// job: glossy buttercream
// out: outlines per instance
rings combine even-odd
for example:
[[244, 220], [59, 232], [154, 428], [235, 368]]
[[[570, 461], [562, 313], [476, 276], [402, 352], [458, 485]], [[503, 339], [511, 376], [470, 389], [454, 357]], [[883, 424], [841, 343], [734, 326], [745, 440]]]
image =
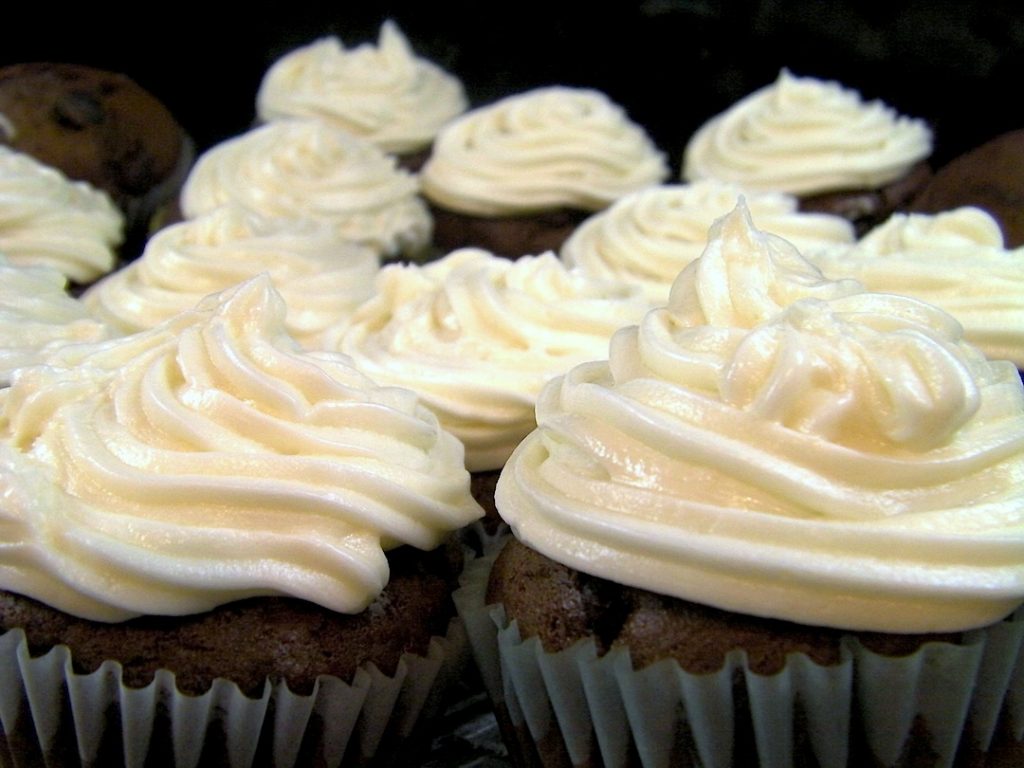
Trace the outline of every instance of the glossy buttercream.
[[1024, 598], [1024, 391], [1013, 365], [987, 362], [978, 350], [962, 341], [958, 324], [947, 313], [911, 298], [867, 292], [854, 281], [828, 282], [785, 241], [758, 232], [741, 208], [717, 224], [706, 253], [679, 276], [668, 305], [614, 336], [608, 361], [581, 365], [544, 388], [537, 405], [538, 428], [518, 447], [501, 476], [496, 496], [499, 511], [523, 541], [554, 559], [605, 578], [734, 611], [844, 629], [901, 632], [955, 630], [987, 624], [1009, 613]]
[[80, 283], [87, 283], [110, 271], [115, 264], [117, 248], [123, 240], [124, 218], [106, 194], [84, 182], [71, 181], [58, 171], [22, 153], [0, 146], [0, 251], [12, 264], [24, 266], [45, 266], [57, 270], [71, 280]]
[[650, 306], [639, 291], [566, 270], [553, 254], [522, 258], [514, 262], [477, 249], [463, 249], [425, 266], [391, 265], [381, 270], [375, 296], [363, 305], [326, 345], [350, 355], [357, 367], [377, 382], [413, 388], [437, 415], [442, 425], [465, 443], [467, 466], [473, 471], [499, 468], [522, 438], [535, 426], [534, 403], [543, 384], [578, 363], [606, 357], [610, 337], [618, 328], [637, 321]]
[[898, 115], [895, 110], [879, 101], [864, 102], [859, 93], [836, 82], [795, 76], [784, 70], [775, 82], [751, 94], [704, 124], [690, 139], [684, 153], [683, 178], [692, 181], [709, 177], [737, 183], [751, 189], [778, 190], [801, 196], [839, 190], [876, 189], [905, 175], [913, 166], [931, 154], [931, 131], [923, 121]]
[[480, 516], [471, 495], [460, 442], [444, 431], [411, 391], [374, 385], [342, 355], [302, 353], [283, 329], [284, 305], [265, 275], [218, 295], [151, 331], [100, 344], [64, 347], [48, 366], [21, 369], [9, 389], [0, 394], [0, 537], [0, 586], [36, 598], [66, 612], [107, 622], [142, 614], [187, 614], [253, 595], [293, 595], [341, 612], [358, 612], [374, 599], [389, 578], [384, 550], [404, 543], [427, 550], [438, 545], [446, 534]]
[[664, 158], [641, 127], [631, 121], [622, 109], [598, 91], [553, 86], [519, 94], [467, 113], [441, 130], [421, 177], [425, 196], [446, 209], [479, 216], [514, 216], [561, 208], [598, 211], [629, 192], [661, 182], [669, 173]]
[[325, 328], [346, 318], [360, 303], [369, 298], [379, 265], [378, 256], [371, 248], [340, 240], [331, 228], [312, 221], [265, 219], [229, 204], [196, 218], [163, 229], [150, 237], [141, 258], [95, 284], [83, 296], [84, 303], [101, 319], [127, 334], [151, 328], [186, 310], [191, 309], [204, 297], [266, 272], [287, 304], [286, 328], [303, 346], [311, 344]]
[[21, 267], [12, 265], [0, 255], [0, 386], [6, 386], [14, 369], [41, 362], [56, 348], [71, 343], [99, 341], [115, 334], [108, 326], [91, 315], [82, 303], [66, 292], [66, 278], [58, 271], [45, 266]]
[[427, 148], [441, 127], [466, 110], [468, 104], [461, 82], [435, 64], [416, 55], [395, 23], [389, 20], [382, 25], [377, 45], [365, 44], [347, 50], [338, 37], [326, 37], [290, 52], [273, 64], [262, 80], [257, 96], [257, 113], [263, 121], [300, 117], [311, 117], [327, 120], [338, 127], [368, 140], [387, 152], [406, 154]]
[[368, 142], [316, 119], [294, 119], [269, 123], [211, 148], [198, 159], [182, 189], [182, 208], [186, 218], [193, 218], [230, 202], [270, 219], [310, 219], [333, 227], [338, 237], [373, 247], [382, 255], [411, 254], [423, 249], [431, 238], [432, 222], [423, 200], [419, 199], [417, 178], [396, 167], [396, 161]]
[[598, 277], [639, 285], [652, 301], [660, 305], [666, 302], [673, 282], [683, 268], [700, 256], [707, 244], [708, 232], [714, 221], [734, 208], [740, 196], [744, 196], [755, 225], [762, 230], [784, 237], [806, 254], [854, 241], [852, 224], [837, 216], [799, 212], [797, 198], [783, 193], [745, 191], [739, 186], [715, 180], [705, 180], [683, 185], [664, 185], [638, 191], [617, 201], [607, 209], [590, 217], [577, 228], [561, 248], [560, 255], [566, 264]]
[[929, 302], [949, 312], [963, 325], [965, 338], [980, 348], [992, 359], [1008, 359], [1024, 370], [1024, 248], [1006, 249], [1000, 227], [988, 213], [976, 208], [963, 208], [935, 215], [917, 214], [896, 214], [853, 246], [808, 256], [825, 274], [834, 278], [853, 277], [874, 291], [904, 294]]

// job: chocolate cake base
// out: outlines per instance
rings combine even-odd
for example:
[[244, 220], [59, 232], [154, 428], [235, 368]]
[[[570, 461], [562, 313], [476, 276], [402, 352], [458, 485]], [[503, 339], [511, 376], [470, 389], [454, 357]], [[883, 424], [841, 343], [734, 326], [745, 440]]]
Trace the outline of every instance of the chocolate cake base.
[[[488, 586], [487, 601], [504, 603], [507, 614], [518, 622], [523, 637], [536, 635], [549, 652], [564, 650], [583, 638], [595, 638], [599, 654], [617, 645], [628, 645], [635, 669], [668, 658], [674, 658], [688, 673], [703, 674], [721, 670], [726, 654], [735, 649], [745, 649], [753, 672], [770, 675], [784, 668], [787, 654], [802, 653], [821, 666], [840, 662], [840, 642], [849, 632], [733, 613], [615, 583], [569, 568], [512, 539], [506, 544], [495, 563]], [[961, 634], [898, 635], [860, 632], [857, 639], [878, 654], [897, 656], [912, 654], [926, 641], [961, 642]]]
[[[129, 753], [138, 757], [142, 748], [146, 766], [202, 765], [407, 765], [428, 747], [433, 720], [441, 711], [450, 685], [462, 673], [461, 628], [448, 625], [454, 614], [450, 592], [461, 565], [461, 551], [456, 542], [427, 554], [405, 547], [388, 554], [392, 575], [386, 591], [365, 612], [347, 617], [294, 598], [250, 598], [199, 615], [174, 618], [146, 617], [111, 625], [71, 617], [38, 602], [9, 592], [0, 593], [0, 625], [18, 631], [0, 635], [4, 663], [21, 668], [24, 652], [33, 658], [22, 671], [10, 670], [18, 690], [0, 691], [0, 765], [78, 766], [84, 758], [90, 765], [125, 765]], [[68, 663], [78, 676], [61, 672], [55, 681], [52, 670], [63, 670]], [[89, 691], [84, 706], [74, 691]]]
[[580, 223], [591, 214], [585, 211], [567, 209], [521, 216], [493, 217], [472, 216], [431, 205], [431, 211], [434, 221], [434, 245], [444, 255], [459, 248], [472, 247], [482, 248], [498, 256], [513, 259], [528, 255], [537, 255], [550, 251], [556, 252]]
[[925, 213], [938, 213], [965, 206], [974, 206], [984, 209], [996, 219], [1002, 228], [1007, 248], [1017, 248], [1024, 244], [1024, 128], [1003, 134], [956, 158], [941, 168], [910, 204], [910, 210]]
[[235, 682], [245, 695], [259, 696], [266, 681], [285, 681], [294, 693], [309, 694], [318, 676], [329, 675], [350, 682], [358, 667], [372, 661], [384, 674], [392, 675], [402, 653], [424, 654], [432, 636], [443, 636], [454, 611], [449, 597], [457, 576], [455, 550], [449, 546], [427, 554], [405, 547], [388, 554], [392, 573], [385, 591], [364, 611], [354, 616], [332, 612], [300, 599], [281, 597], [261, 597], [230, 603], [205, 613], [178, 617], [146, 616], [120, 623], [101, 623], [75, 617], [18, 594], [0, 590], [0, 629], [23, 629], [32, 655], [39, 655], [60, 644], [69, 647], [76, 672], [89, 674], [109, 659], [121, 663], [124, 685], [138, 688], [150, 684], [158, 668], [173, 671], [179, 691], [196, 696], [207, 691], [216, 677]]
[[800, 197], [799, 206], [801, 210], [836, 215], [846, 219], [852, 223], [858, 238], [871, 229], [881, 224], [894, 213], [906, 210], [932, 177], [932, 171], [927, 162], [922, 161], [913, 167], [905, 176], [879, 189], [845, 190]]
[[[558, 690], [569, 662], [554, 661], [561, 653], [584, 666], [591, 664], [589, 652], [569, 651], [579, 640], [591, 640], [599, 658], [625, 646], [636, 675], [664, 660], [675, 660], [694, 685], [726, 670], [726, 684], [731, 678], [731, 693], [720, 701], [730, 701], [732, 739], [729, 745], [733, 765], [759, 765], [758, 744], [749, 671], [769, 682], [785, 669], [782, 678], [794, 685], [797, 674], [791, 654], [805, 656], [818, 670], [851, 663], [851, 643], [859, 644], [878, 657], [892, 658], [902, 672], [915, 662], [899, 663], [898, 658], [938, 659], [924, 647], [964, 646], [954, 657], [962, 661], [972, 657], [967, 647], [979, 642], [967, 633], [912, 635], [848, 632], [735, 614], [609, 582], [562, 565], [511, 539], [494, 562], [487, 583], [486, 604], [502, 604], [505, 616], [517, 624], [516, 638], [540, 640]], [[958, 767], [1024, 765], [1024, 745], [1011, 733], [1009, 707], [1004, 706], [995, 738], [987, 750], [980, 749], [968, 730], [955, 736], [960, 747], [953, 763], [946, 762], [934, 745], [949, 742], [949, 733], [936, 737], [921, 713], [908, 723], [902, 750], [894, 765], [919, 768], [951, 764]], [[570, 759], [568, 748], [556, 724], [539, 740], [521, 722], [517, 727], [501, 700], [497, 702], [498, 720], [517, 766], [602, 765], [596, 741], [589, 750], [594, 759], [581, 763]], [[845, 715], [836, 711], [835, 717], [848, 719], [847, 766], [882, 766], [866, 734], [877, 731], [878, 725], [867, 726], [854, 672], [853, 708]], [[792, 710], [792, 766], [818, 766], [813, 736], [803, 719], [813, 716], [820, 722], [824, 713], [807, 711], [808, 701], [801, 697], [790, 701], [782, 694], [777, 706]], [[672, 732], [668, 765], [702, 766], [689, 719], [672, 717], [681, 724]], [[501, 669], [535, 651], [515, 640], [513, 650], [501, 651]], [[655, 665], [667, 687], [674, 691], [679, 684], [670, 669]], [[737, 649], [746, 652], [742, 665], [728, 655]], [[627, 757], [627, 765], [642, 764], [634, 750]], [[883, 663], [872, 667], [879, 675], [889, 668]], [[765, 699], [756, 707], [764, 717]], [[624, 674], [616, 664], [616, 677]], [[521, 698], [516, 709], [526, 707]]]

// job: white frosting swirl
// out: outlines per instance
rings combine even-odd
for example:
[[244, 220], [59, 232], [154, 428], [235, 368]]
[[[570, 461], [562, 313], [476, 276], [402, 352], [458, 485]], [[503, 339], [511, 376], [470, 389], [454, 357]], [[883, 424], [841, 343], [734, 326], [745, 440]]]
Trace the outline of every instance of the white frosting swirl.
[[311, 117], [323, 119], [392, 153], [411, 153], [427, 148], [442, 126], [465, 111], [468, 104], [461, 82], [432, 62], [414, 55], [409, 43], [393, 21], [388, 20], [382, 25], [377, 46], [366, 44], [346, 50], [338, 37], [325, 37], [291, 52], [274, 63], [264, 76], [257, 95], [257, 110], [260, 120], [268, 121], [294, 117]]
[[471, 497], [461, 443], [444, 431], [411, 391], [375, 386], [341, 355], [303, 354], [283, 330], [284, 305], [264, 275], [217, 296], [151, 331], [100, 344], [63, 347], [47, 366], [20, 369], [9, 389], [0, 394], [0, 532], [0, 586], [38, 599], [68, 613], [110, 622], [138, 614], [173, 615], [203, 611], [222, 603], [255, 595], [292, 595], [340, 612], [357, 612], [370, 603], [387, 581], [388, 567], [383, 550], [403, 543], [426, 549], [436, 547], [446, 534], [481, 515]]
[[756, 225], [762, 230], [784, 237], [805, 253], [854, 242], [854, 233], [851, 223], [838, 216], [799, 212], [797, 199], [784, 193], [748, 192], [735, 185], [715, 180], [705, 180], [690, 184], [651, 187], [628, 195], [582, 223], [562, 246], [560, 256], [566, 264], [603, 279], [620, 280], [640, 286], [655, 304], [665, 304], [673, 282], [683, 268], [700, 256], [708, 241], [708, 231], [714, 221], [734, 208], [739, 197], [743, 196]]
[[923, 121], [902, 117], [880, 101], [864, 102], [858, 93], [835, 82], [795, 77], [784, 70], [773, 84], [760, 89], [705, 123], [691, 138], [684, 152], [683, 178], [692, 181], [709, 177], [737, 183], [751, 189], [776, 190], [802, 195], [849, 189], [875, 189], [899, 178], [931, 153], [931, 132]]
[[466, 464], [472, 471], [501, 467], [517, 443], [534, 427], [534, 402], [543, 384], [581, 361], [605, 358], [609, 339], [618, 328], [637, 321], [650, 306], [637, 290], [597, 280], [566, 270], [552, 253], [512, 261], [475, 249], [463, 249], [425, 266], [391, 265], [381, 270], [375, 297], [362, 306], [326, 345], [350, 355], [358, 368], [379, 383], [411, 387], [437, 415], [442, 425], [466, 444]]
[[90, 315], [85, 306], [66, 292], [66, 278], [59, 272], [46, 266], [20, 267], [12, 265], [0, 255], [0, 386], [6, 386], [14, 369], [42, 362], [48, 354], [62, 345], [70, 343], [99, 341], [113, 335], [106, 325]]
[[198, 159], [182, 189], [182, 210], [189, 219], [231, 202], [267, 218], [310, 219], [330, 225], [339, 237], [372, 247], [383, 255], [411, 254], [424, 249], [431, 237], [432, 221], [423, 201], [418, 196], [417, 178], [396, 167], [396, 161], [368, 142], [313, 118], [273, 122], [212, 147]]
[[12, 264], [26, 266], [46, 266], [56, 270], [75, 282], [87, 283], [112, 270], [116, 259], [116, 250], [123, 238], [124, 220], [122, 214], [105, 194], [86, 183], [70, 181], [57, 170], [41, 163], [28, 155], [0, 146], [0, 250]]
[[663, 181], [669, 173], [665, 161], [643, 129], [629, 120], [622, 109], [597, 91], [553, 86], [516, 95], [467, 113], [443, 129], [435, 141], [432, 155], [420, 173], [425, 196], [447, 209], [479, 216], [509, 216], [562, 208], [598, 211], [623, 195]]
[[1008, 359], [1024, 370], [1024, 247], [1007, 251], [999, 226], [989, 214], [977, 208], [963, 208], [933, 216], [923, 214], [895, 215], [852, 246], [808, 256], [828, 276], [834, 278], [848, 277], [857, 279], [873, 291], [897, 293], [917, 298], [940, 307], [954, 316], [963, 326], [965, 339], [981, 348], [990, 359]]
[[194, 307], [202, 298], [266, 272], [287, 305], [286, 328], [303, 346], [310, 346], [325, 328], [343, 319], [370, 296], [379, 264], [377, 254], [367, 247], [339, 240], [330, 228], [312, 221], [264, 219], [229, 204], [197, 218], [159, 230], [148, 242], [141, 258], [89, 288], [82, 300], [100, 318], [127, 334], [154, 327], [180, 312]]
[[1009, 613], [1024, 597], [1024, 389], [1013, 366], [990, 362], [960, 339], [958, 323], [940, 310], [911, 298], [860, 291], [854, 282], [830, 286], [793, 250], [781, 261], [787, 243], [755, 231], [742, 209], [724, 219], [713, 234], [709, 252], [732, 267], [702, 269], [703, 256], [682, 274], [667, 307], [650, 312], [639, 326], [620, 331], [612, 341], [609, 361], [581, 365], [544, 388], [537, 405], [538, 429], [519, 446], [501, 475], [496, 497], [499, 511], [526, 543], [558, 561], [605, 578], [730, 610], [821, 626], [894, 632], [959, 630], [990, 623]]

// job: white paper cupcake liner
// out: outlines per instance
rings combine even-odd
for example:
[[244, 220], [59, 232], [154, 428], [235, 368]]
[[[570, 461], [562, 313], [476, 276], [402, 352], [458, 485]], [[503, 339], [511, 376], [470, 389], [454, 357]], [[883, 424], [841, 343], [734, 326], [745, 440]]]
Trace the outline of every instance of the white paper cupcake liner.
[[508, 538], [512, 535], [509, 525], [502, 521], [490, 528], [480, 519], [471, 523], [460, 530], [460, 536], [468, 557], [485, 556], [499, 552]]
[[[67, 734], [74, 734], [71, 751], [82, 766], [100, 765], [103, 745], [111, 740], [110, 728], [119, 728], [125, 768], [143, 767], [157, 738], [170, 740], [175, 768], [189, 768], [198, 764], [212, 732], [223, 735], [224, 764], [239, 768], [253, 764], [258, 749], [271, 749], [270, 761], [277, 768], [297, 765], [304, 742], [314, 737], [318, 764], [326, 766], [359, 765], [397, 752], [421, 720], [438, 712], [448, 685], [462, 673], [468, 660], [466, 637], [461, 621], [453, 619], [445, 636], [432, 638], [426, 655], [403, 654], [392, 677], [384, 674], [372, 663], [359, 668], [350, 684], [331, 676], [319, 676], [310, 695], [293, 694], [284, 682], [273, 685], [267, 681], [259, 698], [248, 698], [234, 683], [219, 678], [204, 695], [194, 696], [178, 692], [172, 672], [161, 669], [144, 689], [122, 685], [121, 664], [110, 660], [88, 675], [74, 672], [68, 647], [58, 646], [43, 655], [32, 658], [23, 632], [19, 628], [0, 635], [0, 727], [8, 742], [30, 743], [50, 765], [49, 755], [58, 752], [68, 753]], [[165, 723], [170, 734], [155, 735]]]
[[1024, 736], [1024, 609], [1004, 622], [971, 633], [965, 644], [929, 643], [907, 657], [886, 657], [867, 650], [852, 637], [844, 640], [839, 664], [822, 667], [801, 654], [792, 654], [782, 672], [765, 676], [751, 671], [741, 650], [729, 653], [721, 671], [704, 675], [687, 673], [672, 659], [634, 671], [627, 649], [614, 649], [600, 658], [592, 641], [583, 641], [560, 653], [545, 652], [536, 638], [523, 639], [500, 605], [485, 606], [486, 583], [493, 555], [469, 563], [455, 599], [486, 687], [499, 712], [505, 712], [514, 730], [527, 733], [538, 746], [558, 740], [572, 765], [625, 766], [637, 758], [647, 768], [693, 764], [714, 768], [736, 765], [734, 750], [742, 731], [749, 730], [761, 766], [788, 767], [809, 750], [822, 767], [848, 766], [852, 749], [868, 749], [877, 765], [896, 765], [904, 757], [913, 736], [926, 732], [929, 761], [936, 766], [952, 766], [964, 739], [975, 752], [987, 752], [1001, 720], [1018, 742]]

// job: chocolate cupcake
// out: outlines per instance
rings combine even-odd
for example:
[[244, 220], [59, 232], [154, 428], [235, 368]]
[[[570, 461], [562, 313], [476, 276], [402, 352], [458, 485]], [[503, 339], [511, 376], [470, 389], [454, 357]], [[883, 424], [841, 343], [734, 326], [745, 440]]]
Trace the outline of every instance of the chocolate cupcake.
[[863, 102], [859, 93], [838, 83], [794, 76], [784, 69], [775, 82], [753, 93], [705, 123], [686, 143], [682, 176], [686, 181], [715, 178], [758, 190], [786, 192], [800, 197], [801, 209], [836, 214], [851, 220], [860, 234], [888, 218], [893, 212], [905, 209], [932, 174], [927, 160], [932, 150], [932, 133], [923, 121], [901, 116], [881, 102]]
[[479, 247], [510, 259], [557, 249], [580, 221], [630, 192], [662, 182], [668, 173], [664, 158], [641, 127], [630, 121], [624, 110], [598, 91], [551, 86], [515, 95], [468, 112], [441, 131], [421, 176], [424, 195], [431, 205], [435, 223], [434, 244], [444, 253], [463, 247]]
[[461, 443], [442, 430], [410, 391], [375, 386], [338, 355], [302, 353], [283, 329], [284, 306], [265, 275], [210, 298], [155, 329], [108, 342], [62, 347], [41, 366], [20, 369], [0, 398], [0, 486], [3, 490], [2, 667], [7, 681], [0, 689], [0, 722], [8, 742], [33, 733], [33, 749], [54, 761], [70, 743], [74, 760], [88, 763], [109, 750], [131, 763], [170, 754], [182, 765], [199, 758], [242, 764], [258, 758], [288, 765], [314, 758], [348, 766], [387, 757], [400, 748], [460, 664], [459, 630], [448, 628], [450, 560], [436, 549], [481, 512], [470, 496]]
[[125, 75], [75, 64], [59, 63], [21, 63], [0, 68], [0, 142], [32, 156], [74, 180], [85, 181], [108, 194], [125, 215], [127, 236], [122, 253], [127, 261], [139, 254], [155, 214], [175, 199], [195, 154], [192, 141], [164, 104]]
[[913, 212], [938, 213], [966, 206], [981, 207], [999, 222], [1008, 247], [1015, 248], [1024, 245], [1024, 129], [1005, 133], [955, 158], [940, 169], [928, 183], [914, 198], [908, 209]]
[[257, 117], [264, 122], [297, 117], [321, 119], [375, 144], [383, 151], [398, 157], [400, 166], [416, 172], [427, 159], [434, 137], [443, 126], [466, 110], [468, 103], [460, 80], [434, 63], [416, 55], [395, 22], [388, 20], [381, 27], [377, 46], [368, 43], [347, 49], [338, 37], [325, 37], [290, 52], [275, 62], [264, 75], [257, 96]]
[[668, 305], [614, 336], [608, 361], [580, 365], [544, 388], [537, 405], [538, 427], [508, 460], [498, 484], [496, 505], [520, 542], [493, 570], [478, 562], [458, 599], [491, 692], [524, 754], [546, 764], [661, 765], [965, 765], [995, 763], [1004, 747], [1020, 757], [1023, 724], [1014, 706], [1021, 684], [1013, 671], [1024, 648], [1024, 622], [1016, 611], [1024, 597], [1024, 543], [1019, 472], [1024, 463], [1024, 388], [1012, 364], [989, 361], [961, 338], [958, 324], [944, 312], [914, 299], [865, 291], [856, 281], [829, 282], [783, 240], [757, 232], [741, 209], [717, 224], [706, 253], [679, 276]]

